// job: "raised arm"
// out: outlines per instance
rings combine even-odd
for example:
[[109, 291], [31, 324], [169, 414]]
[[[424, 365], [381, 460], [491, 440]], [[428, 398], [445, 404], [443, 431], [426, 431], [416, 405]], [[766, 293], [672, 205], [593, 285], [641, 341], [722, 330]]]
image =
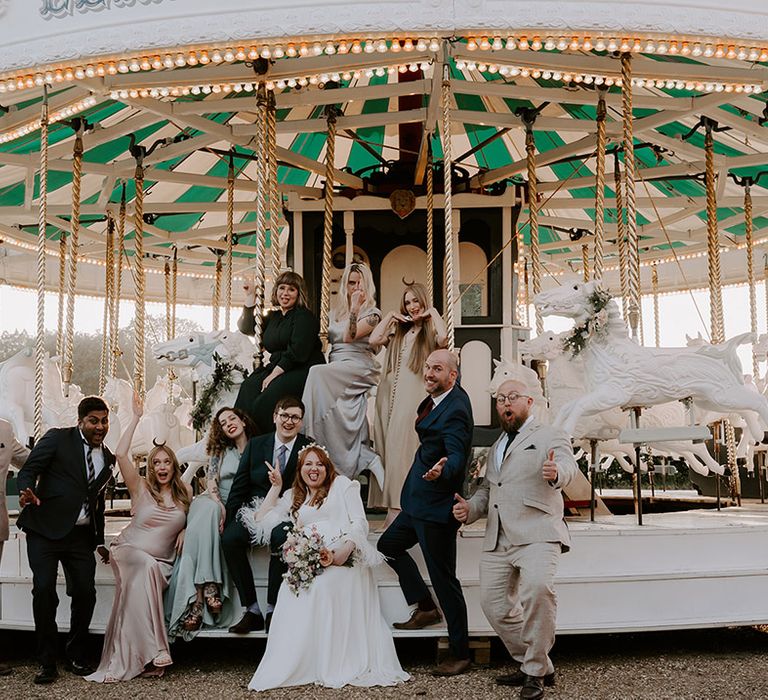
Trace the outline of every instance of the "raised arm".
[[245, 278], [242, 285], [245, 297], [244, 304], [241, 316], [238, 322], [238, 328], [243, 334], [253, 336], [255, 331], [255, 323], [254, 310], [256, 299], [255, 283], [253, 279], [249, 278]]
[[131, 453], [131, 444], [137, 426], [143, 413], [143, 403], [137, 392], [134, 392], [132, 407], [133, 408], [131, 421], [121, 436], [116, 449], [116, 459], [124, 481], [132, 498], [136, 496], [138, 488], [140, 487], [140, 475], [134, 464]]
[[394, 312], [388, 312], [371, 332], [369, 336], [369, 345], [377, 351], [382, 347], [388, 345], [391, 337], [390, 330], [397, 321], [399, 315]]
[[429, 316], [432, 320], [434, 326], [436, 337], [436, 348], [445, 348], [448, 344], [448, 338], [446, 326], [441, 316], [434, 307], [430, 307], [423, 316]]

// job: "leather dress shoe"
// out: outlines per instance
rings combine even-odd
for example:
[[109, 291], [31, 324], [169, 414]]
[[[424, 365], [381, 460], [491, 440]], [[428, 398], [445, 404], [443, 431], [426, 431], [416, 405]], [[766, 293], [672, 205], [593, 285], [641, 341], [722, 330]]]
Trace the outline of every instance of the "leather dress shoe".
[[264, 630], [265, 624], [263, 616], [259, 613], [259, 614], [248, 611], [246, 611], [240, 621], [234, 625], [230, 627], [228, 631], [235, 634], [246, 634], [253, 631], [259, 631]]
[[544, 676], [539, 677], [535, 676], [526, 675], [520, 691], [520, 700], [539, 700], [544, 697]]
[[469, 670], [471, 664], [470, 659], [457, 659], [451, 656], [449, 656], [434, 669], [431, 671], [431, 675], [441, 677], [454, 676], [459, 675]]
[[439, 623], [442, 619], [440, 612], [436, 609], [429, 611], [425, 611], [416, 609], [409, 620], [405, 622], [392, 624], [394, 628], [400, 630], [416, 630]]
[[[496, 682], [498, 685], [509, 686], [522, 686], [524, 683], [527, 675], [519, 669], [510, 675], [502, 675], [496, 678]], [[551, 687], [555, 685], [555, 672], [553, 672], [544, 676], [544, 687]]]
[[58, 677], [58, 672], [55, 666], [50, 667], [41, 667], [40, 669], [34, 678], [34, 683], [40, 685], [50, 684], [56, 681]]
[[92, 674], [95, 670], [93, 667], [86, 663], [72, 660], [68, 660], [65, 665], [66, 670], [78, 676], [87, 676]]

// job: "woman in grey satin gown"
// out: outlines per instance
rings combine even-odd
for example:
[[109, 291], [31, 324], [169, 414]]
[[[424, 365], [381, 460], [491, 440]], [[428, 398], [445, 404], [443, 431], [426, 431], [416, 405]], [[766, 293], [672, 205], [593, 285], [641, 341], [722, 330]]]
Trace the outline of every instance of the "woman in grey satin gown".
[[380, 369], [368, 340], [368, 336], [381, 320], [381, 313], [375, 305], [375, 288], [370, 269], [362, 263], [352, 263], [345, 268], [340, 285], [338, 304], [331, 314], [329, 324], [329, 340], [331, 347], [328, 365], [315, 365], [310, 369], [303, 395], [303, 401], [306, 407], [304, 419], [305, 432], [327, 448], [338, 472], [352, 479], [366, 468], [383, 484], [383, 468], [380, 458], [370, 447], [367, 407], [368, 392], [378, 381]]

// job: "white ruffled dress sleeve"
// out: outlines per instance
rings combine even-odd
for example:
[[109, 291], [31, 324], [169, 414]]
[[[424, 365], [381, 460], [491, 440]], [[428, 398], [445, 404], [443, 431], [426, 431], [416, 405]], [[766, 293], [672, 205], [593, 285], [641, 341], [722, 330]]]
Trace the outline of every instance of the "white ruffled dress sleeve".
[[372, 568], [385, 561], [384, 557], [368, 540], [369, 526], [360, 494], [360, 482], [349, 480], [346, 476], [338, 475], [332, 488], [340, 490], [340, 499], [346, 518], [346, 522], [341, 524], [343, 533], [342, 541], [352, 541], [355, 545], [355, 551], [353, 555], [356, 563]]
[[269, 545], [272, 530], [281, 523], [290, 520], [290, 508], [292, 501], [292, 490], [288, 488], [273, 507], [264, 509], [263, 506], [265, 499], [256, 497], [248, 504], [241, 507], [237, 514], [237, 518], [250, 534], [252, 545]]

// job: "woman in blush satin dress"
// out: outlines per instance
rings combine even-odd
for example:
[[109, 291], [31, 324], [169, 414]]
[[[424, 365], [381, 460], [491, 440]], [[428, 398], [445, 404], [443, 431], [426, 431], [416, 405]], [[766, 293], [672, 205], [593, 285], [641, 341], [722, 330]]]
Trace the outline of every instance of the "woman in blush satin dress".
[[162, 676], [165, 667], [172, 664], [164, 618], [163, 597], [177, 552], [182, 548], [187, 513], [191, 499], [191, 488], [182, 482], [179, 464], [172, 450], [164, 446], [157, 446], [148, 454], [146, 479], [140, 476], [131, 459], [130, 447], [134, 432], [143, 411], [140, 399], [134, 396], [132, 421], [121, 437], [116, 452], [117, 462], [131, 497], [132, 517], [130, 522], [110, 545], [110, 557], [115, 579], [115, 594], [98, 669], [84, 680], [99, 682], [118, 682], [140, 676]]
[[285, 579], [281, 585], [264, 655], [248, 687], [256, 691], [309, 684], [338, 688], [348, 685], [365, 687], [394, 685], [410, 679], [398, 661], [391, 632], [381, 613], [378, 591], [372, 568], [382, 561], [382, 557], [368, 541], [368, 525], [360, 495], [360, 484], [336, 473], [334, 466], [325, 449], [318, 445], [307, 445], [298, 456], [298, 469], [291, 488], [280, 497], [282, 478], [279, 468], [270, 468], [269, 476], [272, 487], [258, 510], [243, 509], [240, 517], [256, 541], [268, 541], [273, 526], [288, 520], [305, 533], [315, 529], [324, 541], [320, 553], [321, 571], [308, 586], [294, 593]]
[[368, 392], [378, 383], [379, 367], [367, 338], [381, 320], [381, 313], [375, 306], [375, 287], [369, 267], [361, 263], [352, 263], [345, 268], [341, 279], [338, 302], [329, 319], [329, 339], [331, 346], [328, 365], [315, 365], [310, 369], [302, 400], [306, 408], [304, 419], [304, 432], [327, 447], [338, 472], [352, 479], [367, 468], [382, 484], [383, 470], [380, 458], [370, 447], [367, 407]]
[[374, 425], [374, 447], [381, 457], [385, 470], [383, 489], [371, 482], [368, 503], [369, 507], [387, 507], [388, 513], [384, 525], [385, 529], [400, 512], [400, 495], [419, 443], [415, 428], [416, 410], [425, 395], [423, 376], [424, 365], [430, 352], [447, 346], [447, 333], [443, 320], [435, 308], [429, 305], [426, 288], [421, 283], [406, 283], [398, 312], [388, 312], [370, 335], [369, 343], [376, 350], [386, 345], [383, 374], [377, 391]]

